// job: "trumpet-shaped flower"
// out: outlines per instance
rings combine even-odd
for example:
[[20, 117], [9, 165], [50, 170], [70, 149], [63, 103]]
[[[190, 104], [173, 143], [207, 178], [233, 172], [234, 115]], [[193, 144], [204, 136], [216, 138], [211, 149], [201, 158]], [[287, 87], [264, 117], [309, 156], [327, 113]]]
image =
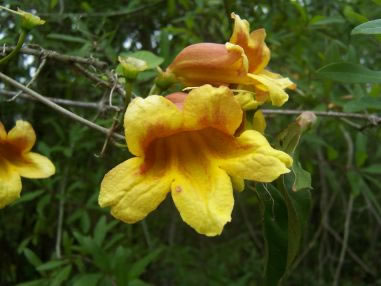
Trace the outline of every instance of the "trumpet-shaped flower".
[[231, 220], [231, 214], [234, 202], [232, 184], [241, 186], [244, 179], [262, 182], [271, 182], [282, 174], [288, 173], [293, 159], [285, 153], [272, 148], [262, 134], [254, 130], [244, 131], [238, 138], [235, 133], [243, 118], [243, 111], [228, 87], [213, 88], [210, 84], [191, 90], [188, 95], [181, 93], [172, 94], [166, 98], [154, 95], [133, 100], [126, 111], [124, 121], [126, 141], [130, 152], [136, 156], [118, 165], [106, 174], [102, 182], [99, 198], [100, 207], [110, 207], [113, 216], [127, 223], [134, 223], [143, 219], [152, 211], [170, 194], [183, 220], [201, 234], [212, 236], [220, 234], [225, 224]]
[[18, 198], [19, 198], [22, 187], [20, 176], [33, 179], [38, 178], [47, 178], [55, 173], [55, 168], [51, 161], [46, 157], [30, 151], [35, 143], [36, 137], [35, 133], [31, 125], [25, 121], [18, 120], [15, 127], [7, 133], [2, 123], [0, 121], [0, 208], [4, 207]]
[[168, 72], [174, 73], [178, 79], [188, 86], [199, 86], [203, 84], [221, 85], [238, 84], [245, 86], [254, 87], [255, 93], [255, 99], [253, 103], [257, 104], [262, 104], [266, 101], [271, 101], [273, 105], [281, 106], [288, 100], [288, 96], [284, 89], [289, 88], [293, 89], [297, 86], [287, 78], [282, 78], [279, 74], [273, 73], [265, 69], [270, 59], [270, 51], [265, 42], [266, 33], [264, 29], [259, 29], [250, 33], [250, 27], [248, 21], [241, 19], [237, 14], [231, 13], [234, 20], [234, 30], [229, 42], [225, 44], [207, 43], [202, 43], [191, 45], [181, 51], [168, 68]]

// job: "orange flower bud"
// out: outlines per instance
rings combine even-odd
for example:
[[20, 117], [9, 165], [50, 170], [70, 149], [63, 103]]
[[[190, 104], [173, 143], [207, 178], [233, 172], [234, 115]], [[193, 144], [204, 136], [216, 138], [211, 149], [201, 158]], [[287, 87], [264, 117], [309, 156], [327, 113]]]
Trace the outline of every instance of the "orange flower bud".
[[248, 70], [248, 62], [243, 50], [240, 46], [229, 43], [225, 44], [227, 45], [211, 43], [199, 43], [187, 47], [181, 51], [168, 68], [168, 70], [176, 75], [178, 79], [188, 86], [197, 86], [208, 83], [215, 85], [222, 85], [242, 81]]

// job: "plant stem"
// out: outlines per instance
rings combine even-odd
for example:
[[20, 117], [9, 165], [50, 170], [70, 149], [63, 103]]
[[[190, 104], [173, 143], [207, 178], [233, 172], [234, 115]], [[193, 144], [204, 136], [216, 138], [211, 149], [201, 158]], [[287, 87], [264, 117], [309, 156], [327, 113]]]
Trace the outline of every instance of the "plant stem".
[[27, 31], [23, 29], [22, 30], [20, 35], [16, 46], [15, 49], [13, 49], [11, 53], [10, 53], [6, 56], [0, 60], [0, 65], [6, 64], [10, 59], [17, 55], [19, 51], [24, 43], [27, 35]]

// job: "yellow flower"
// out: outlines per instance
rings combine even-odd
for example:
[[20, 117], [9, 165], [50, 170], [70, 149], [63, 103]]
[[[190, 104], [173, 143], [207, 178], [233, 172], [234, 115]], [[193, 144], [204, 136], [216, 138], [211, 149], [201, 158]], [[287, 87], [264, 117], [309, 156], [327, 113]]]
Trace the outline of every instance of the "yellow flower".
[[265, 69], [270, 59], [270, 51], [265, 42], [266, 33], [264, 29], [259, 29], [250, 33], [250, 27], [248, 21], [240, 19], [238, 15], [232, 13], [232, 18], [235, 20], [233, 33], [229, 42], [225, 44], [207, 43], [202, 43], [191, 45], [182, 50], [169, 67], [167, 71], [173, 73], [187, 86], [199, 86], [203, 84], [223, 85], [238, 84], [249, 89], [253, 87], [256, 95], [253, 104], [262, 104], [267, 101], [271, 101], [273, 105], [280, 106], [284, 104], [288, 99], [288, 95], [283, 89], [288, 88], [293, 89], [297, 86], [287, 78], [282, 78], [279, 74], [273, 73]]
[[232, 93], [227, 87], [215, 88], [207, 84], [191, 91], [188, 95], [177, 93], [166, 98], [154, 95], [133, 100], [126, 111], [124, 121], [126, 141], [130, 152], [136, 156], [120, 164], [106, 174], [102, 182], [99, 198], [100, 207], [110, 207], [113, 216], [127, 223], [134, 223], [143, 219], [163, 201], [169, 192], [183, 220], [201, 234], [212, 236], [220, 234], [225, 224], [231, 220], [231, 214], [234, 203], [231, 176], [235, 186], [242, 186], [243, 179], [254, 180], [260, 182], [271, 182], [282, 174], [289, 172], [289, 168], [292, 164], [292, 158], [285, 153], [272, 148], [262, 134], [253, 130], [245, 131], [237, 138], [234, 133], [240, 125], [244, 114]]
[[18, 120], [15, 127], [7, 133], [2, 123], [0, 121], [0, 208], [4, 207], [18, 198], [19, 198], [22, 187], [20, 176], [28, 178], [47, 178], [55, 173], [55, 167], [49, 159], [41, 155], [30, 151], [35, 143], [36, 137], [35, 133], [31, 125], [25, 121]]

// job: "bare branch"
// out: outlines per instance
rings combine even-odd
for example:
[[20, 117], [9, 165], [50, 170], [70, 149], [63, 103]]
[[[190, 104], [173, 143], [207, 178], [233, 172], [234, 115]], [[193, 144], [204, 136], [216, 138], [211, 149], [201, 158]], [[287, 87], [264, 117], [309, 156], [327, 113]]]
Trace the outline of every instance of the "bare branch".
[[[108, 64], [106, 62], [98, 60], [94, 58], [87, 58], [76, 56], [64, 55], [52, 50], [38, 49], [34, 49], [26, 47], [24, 47], [19, 50], [20, 54], [21, 53], [32, 55], [40, 57], [44, 57], [48, 59], [52, 59], [68, 63], [78, 63], [88, 65], [92, 65], [98, 68], [106, 68]], [[9, 52], [13, 51], [16, 47], [4, 47], [3, 50], [5, 52]]]
[[[41, 102], [45, 104], [55, 110], [89, 127], [99, 131], [107, 135], [109, 134], [109, 130], [86, 119], [60, 106], [38, 93], [14, 80], [1, 72], [0, 73], [0, 79], [4, 80], [7, 83], [19, 89], [32, 96]], [[112, 133], [112, 136], [118, 139], [123, 140], [125, 139], [123, 135], [116, 133]]]
[[328, 111], [326, 112], [322, 111], [304, 110], [300, 110], [278, 109], [261, 109], [261, 111], [265, 114], [269, 114], [290, 115], [298, 115], [304, 112], [309, 111], [314, 113], [315, 115], [320, 116], [336, 117], [341, 118], [351, 118], [355, 119], [368, 120], [372, 125], [376, 125], [380, 123], [381, 121], [381, 116], [378, 116], [374, 114], [366, 114], [354, 113], [342, 112]]

